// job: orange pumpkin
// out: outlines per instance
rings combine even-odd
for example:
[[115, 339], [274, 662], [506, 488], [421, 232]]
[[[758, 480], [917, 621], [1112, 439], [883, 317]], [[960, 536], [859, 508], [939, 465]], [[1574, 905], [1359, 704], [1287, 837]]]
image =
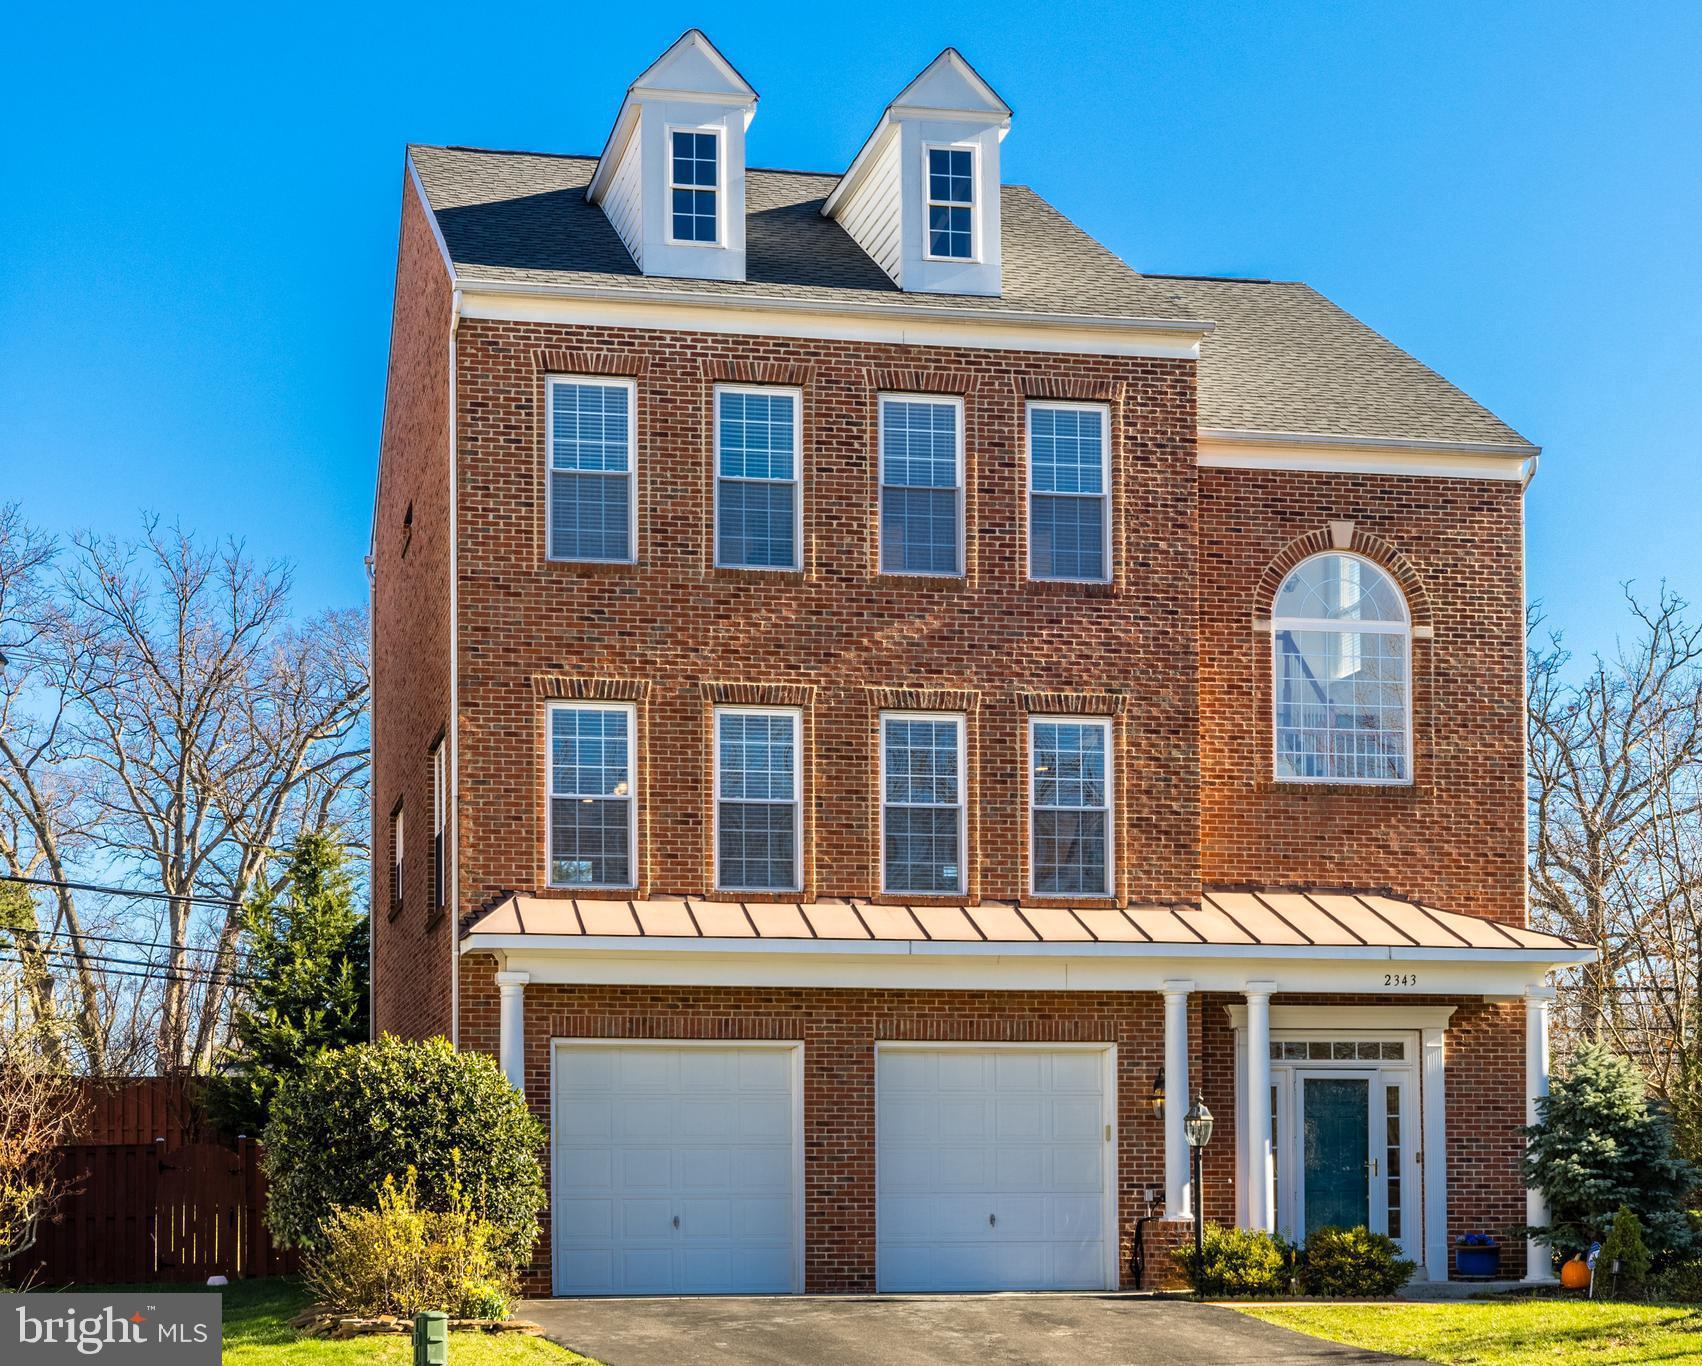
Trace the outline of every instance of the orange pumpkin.
[[1575, 1256], [1561, 1266], [1560, 1279], [1562, 1287], [1575, 1290], [1588, 1288], [1590, 1282], [1590, 1270], [1585, 1260], [1580, 1256]]

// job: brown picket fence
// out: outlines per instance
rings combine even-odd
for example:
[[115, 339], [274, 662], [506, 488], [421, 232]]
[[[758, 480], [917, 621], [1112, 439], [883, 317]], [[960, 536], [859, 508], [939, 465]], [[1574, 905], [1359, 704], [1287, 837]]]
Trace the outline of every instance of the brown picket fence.
[[236, 1278], [288, 1274], [298, 1269], [295, 1253], [275, 1248], [264, 1225], [265, 1183], [259, 1144], [240, 1138], [234, 1147], [202, 1142], [74, 1144], [60, 1149], [60, 1178], [69, 1190], [54, 1221], [40, 1229], [36, 1246], [4, 1268], [11, 1281], [41, 1287], [147, 1282], [203, 1282], [213, 1274]]

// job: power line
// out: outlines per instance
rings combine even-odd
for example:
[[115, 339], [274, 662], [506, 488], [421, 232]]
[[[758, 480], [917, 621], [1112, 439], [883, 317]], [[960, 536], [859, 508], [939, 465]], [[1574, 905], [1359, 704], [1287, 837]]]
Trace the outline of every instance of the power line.
[[[85, 962], [103, 965], [115, 965], [142, 968], [179, 975], [189, 978], [202, 977], [210, 979], [214, 974], [214, 970], [199, 965], [177, 968], [150, 960], [125, 958], [104, 954], [85, 954], [80, 957], [69, 949], [48, 947], [33, 949], [33, 953], [42, 957], [77, 963]], [[226, 980], [244, 982], [254, 980], [249, 974], [235, 972], [226, 975]], [[19, 947], [19, 954], [25, 952]], [[16, 961], [26, 961], [21, 957]]]
[[[103, 975], [140, 979], [146, 981], [180, 982], [193, 985], [205, 979], [203, 974], [191, 975], [168, 970], [158, 971], [139, 971], [117, 967], [101, 967]], [[0, 962], [9, 962], [25, 966], [25, 960], [13, 956], [0, 954]], [[246, 984], [247, 979], [227, 979], [234, 984]]]
[[[157, 940], [144, 941], [134, 938], [98, 934], [84, 931], [67, 937], [72, 944], [83, 941], [118, 944], [129, 947], [153, 950], [165, 949], [169, 946]], [[206, 955], [220, 955], [221, 949], [187, 944], [176, 947], [176, 951]], [[46, 939], [50, 945], [58, 941], [59, 935], [37, 930], [36, 934]], [[233, 958], [246, 958], [249, 951], [233, 948], [229, 951]], [[26, 929], [10, 931], [14, 936], [31, 933]]]
[[110, 886], [72, 880], [31, 877], [0, 873], [0, 881], [30, 885], [151, 899], [173, 902], [188, 902], [237, 907], [244, 905], [239, 900], [186, 893], [177, 894], [166, 892]]

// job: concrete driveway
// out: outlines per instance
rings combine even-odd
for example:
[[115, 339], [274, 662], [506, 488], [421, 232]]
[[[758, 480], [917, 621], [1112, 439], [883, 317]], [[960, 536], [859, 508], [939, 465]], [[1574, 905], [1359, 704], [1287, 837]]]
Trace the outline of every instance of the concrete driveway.
[[1101, 1366], [1140, 1362], [1141, 1366], [1239, 1366], [1244, 1363], [1393, 1363], [1401, 1359], [1324, 1342], [1254, 1320], [1229, 1309], [1180, 1301], [1100, 1295], [1032, 1295], [847, 1298], [752, 1297], [746, 1298], [531, 1300], [519, 1312], [543, 1324], [549, 1338], [612, 1366], [696, 1366], [700, 1363], [736, 1363], [740, 1366], [835, 1366], [863, 1363], [899, 1366], [947, 1363]]

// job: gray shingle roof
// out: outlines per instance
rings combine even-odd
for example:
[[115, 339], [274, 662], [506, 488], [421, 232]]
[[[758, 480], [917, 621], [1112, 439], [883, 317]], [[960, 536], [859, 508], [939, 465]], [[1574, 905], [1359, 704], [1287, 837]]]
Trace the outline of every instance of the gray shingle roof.
[[905, 294], [820, 207], [838, 179], [830, 174], [752, 169], [747, 172], [747, 279], [738, 282], [643, 277], [603, 213], [584, 197], [596, 158], [415, 145], [410, 153], [458, 274], [463, 281], [609, 287], [660, 292], [893, 306], [911, 302], [966, 312], [1016, 312], [1217, 323], [1201, 348], [1200, 422], [1201, 428], [1505, 444], [1524, 439], [1452, 385], [1303, 284], [1142, 277], [1023, 185], [1002, 187], [1004, 295], [996, 298]]

